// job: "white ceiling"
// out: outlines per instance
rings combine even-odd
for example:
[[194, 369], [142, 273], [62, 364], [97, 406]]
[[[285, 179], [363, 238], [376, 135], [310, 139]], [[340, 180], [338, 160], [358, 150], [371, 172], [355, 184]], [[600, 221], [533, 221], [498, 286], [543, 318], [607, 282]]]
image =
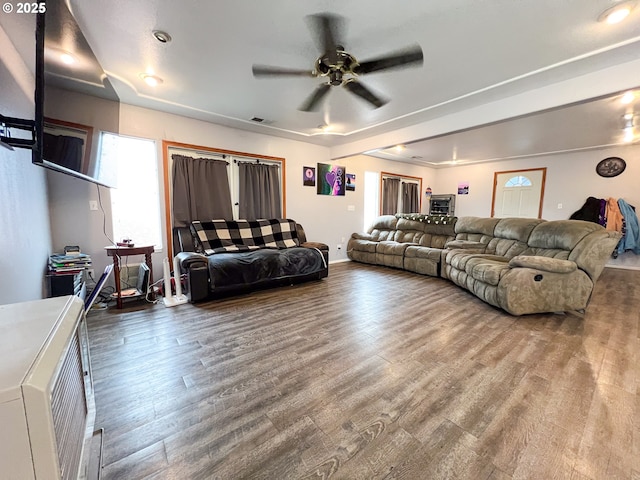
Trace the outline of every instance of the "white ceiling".
[[[396, 2], [361, 0], [184, 1], [166, 0], [70, 0], [70, 7], [92, 49], [123, 102], [197, 118], [224, 125], [333, 147], [363, 141], [377, 148], [388, 147], [389, 132], [399, 131], [459, 112], [623, 64], [633, 64], [640, 59], [640, 4], [625, 21], [614, 26], [598, 21], [599, 14], [616, 3], [609, 0], [407, 0]], [[455, 155], [459, 161], [480, 161], [620, 143], [623, 114], [629, 109], [610, 98], [494, 124], [480, 130], [465, 128], [464, 132], [448, 136], [413, 133], [402, 142], [410, 145], [398, 158], [428, 165], [447, 165]], [[418, 43], [424, 51], [423, 67], [364, 74], [359, 81], [391, 101], [377, 110], [340, 87], [334, 87], [320, 112], [303, 112], [296, 109], [323, 79], [302, 77], [254, 79], [251, 68], [254, 63], [311, 70], [320, 52], [304, 18], [319, 12], [331, 12], [347, 19], [342, 42], [347, 51], [362, 61]], [[164, 80], [156, 88], [147, 86], [139, 75], [152, 72]], [[596, 87], [600, 96], [618, 91], [619, 79], [608, 86], [606, 81]], [[173, 41], [162, 45], [151, 34], [158, 29], [168, 32]], [[532, 103], [519, 111], [526, 113], [540, 110]], [[323, 134], [318, 126], [329, 123], [332, 134]], [[266, 119], [262, 125], [249, 120], [255, 116]], [[633, 87], [640, 85], [640, 73], [633, 81]]]

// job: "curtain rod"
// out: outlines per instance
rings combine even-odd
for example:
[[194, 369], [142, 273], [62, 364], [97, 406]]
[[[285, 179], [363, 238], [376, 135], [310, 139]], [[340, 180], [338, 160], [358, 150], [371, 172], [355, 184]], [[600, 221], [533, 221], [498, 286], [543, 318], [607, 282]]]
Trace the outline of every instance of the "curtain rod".
[[280, 162], [264, 160], [265, 159], [252, 158], [244, 157], [240, 157], [239, 156], [240, 160], [234, 158], [233, 162], [238, 164], [241, 163], [251, 163], [255, 162], [257, 164], [269, 165], [280, 166]]
[[279, 162], [272, 161], [261, 159], [254, 157], [248, 157], [240, 155], [233, 155], [194, 149], [190, 149], [186, 147], [179, 147], [169, 146], [168, 149], [171, 150], [176, 150], [192, 154], [205, 155], [211, 157], [217, 157], [225, 160], [228, 158], [233, 158], [234, 163], [238, 163], [237, 159], [241, 159], [243, 161], [255, 161], [256, 163], [273, 164], [279, 164]]
[[45, 121], [44, 123], [44, 127], [51, 130], [62, 131], [72, 132], [85, 135], [84, 136], [88, 136], [88, 131], [80, 128], [69, 126], [50, 123]]
[[404, 183], [408, 183], [419, 184], [419, 180], [400, 176], [392, 175], [383, 175], [382, 178], [383, 180], [388, 179], [393, 179], [400, 180]]

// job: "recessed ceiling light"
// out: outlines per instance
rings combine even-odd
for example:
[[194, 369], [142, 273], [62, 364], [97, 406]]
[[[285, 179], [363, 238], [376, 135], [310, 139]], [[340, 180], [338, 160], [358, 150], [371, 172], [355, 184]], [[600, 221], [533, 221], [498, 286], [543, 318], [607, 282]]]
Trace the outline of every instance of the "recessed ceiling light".
[[631, 12], [635, 6], [636, 1], [628, 1], [617, 4], [606, 10], [599, 16], [598, 21], [603, 22], [610, 24], [615, 24], [620, 22], [626, 18]]
[[169, 34], [163, 31], [157, 30], [156, 30], [152, 32], [153, 36], [160, 42], [163, 43], [167, 43], [171, 42], [172, 38]]
[[396, 151], [401, 152], [405, 150], [407, 148], [403, 145], [398, 145], [394, 147]]
[[635, 95], [633, 91], [627, 91], [621, 98], [621, 103], [626, 104], [624, 105], [629, 104], [633, 102], [635, 98]]
[[164, 82], [162, 79], [154, 75], [146, 74], [140, 74], [140, 77], [150, 86], [154, 87]]

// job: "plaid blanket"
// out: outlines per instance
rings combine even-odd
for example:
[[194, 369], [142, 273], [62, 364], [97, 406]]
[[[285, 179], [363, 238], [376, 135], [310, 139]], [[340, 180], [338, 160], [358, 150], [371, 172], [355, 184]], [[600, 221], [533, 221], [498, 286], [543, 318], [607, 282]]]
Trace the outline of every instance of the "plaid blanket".
[[252, 221], [245, 220], [231, 221], [225, 220], [193, 221], [189, 227], [196, 243], [197, 250], [206, 255], [221, 253], [254, 250], [264, 248], [282, 249], [299, 246], [295, 221], [288, 219], [261, 219]]

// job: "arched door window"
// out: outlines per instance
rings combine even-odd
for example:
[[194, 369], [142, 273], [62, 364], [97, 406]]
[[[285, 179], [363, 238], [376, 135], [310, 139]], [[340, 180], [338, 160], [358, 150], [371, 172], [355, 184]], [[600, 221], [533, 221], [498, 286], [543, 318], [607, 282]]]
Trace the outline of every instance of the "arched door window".
[[510, 178], [506, 183], [505, 181], [505, 186], [506, 188], [513, 187], [531, 187], [532, 183], [530, 179], [524, 176], [520, 175]]

